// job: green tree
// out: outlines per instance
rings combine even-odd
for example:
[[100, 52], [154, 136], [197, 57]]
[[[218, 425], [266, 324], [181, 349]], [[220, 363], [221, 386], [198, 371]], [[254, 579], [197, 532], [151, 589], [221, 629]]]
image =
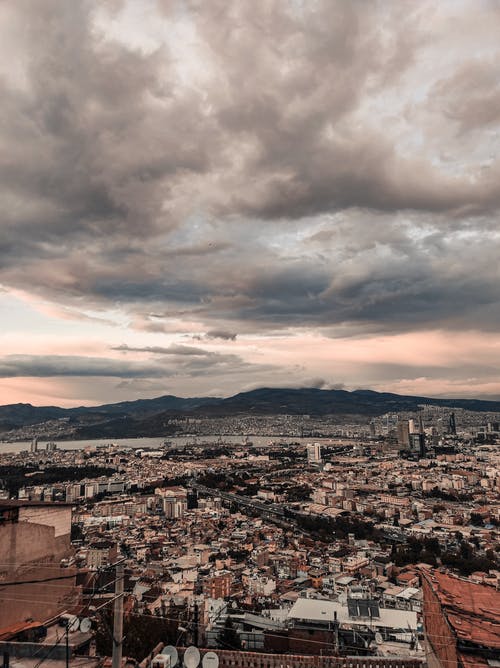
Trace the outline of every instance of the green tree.
[[[168, 608], [166, 617], [161, 616], [162, 612], [160, 608], [160, 616], [154, 615], [142, 613], [129, 613], [124, 616], [124, 626], [123, 633], [124, 637], [123, 650], [124, 656], [132, 657], [140, 661], [147, 657], [155, 646], [160, 642], [167, 644], [175, 644], [179, 635], [178, 627], [186, 624], [187, 611], [186, 606]], [[96, 635], [97, 653], [102, 656], [111, 656], [112, 652], [113, 611], [109, 610], [102, 610], [99, 615]]]
[[226, 619], [225, 624], [218, 637], [218, 642], [222, 649], [241, 649], [241, 642], [238, 634], [230, 617], [228, 616]]
[[71, 532], [70, 537], [71, 541], [82, 540], [84, 536], [84, 534], [81, 525], [77, 523], [73, 523], [71, 526]]

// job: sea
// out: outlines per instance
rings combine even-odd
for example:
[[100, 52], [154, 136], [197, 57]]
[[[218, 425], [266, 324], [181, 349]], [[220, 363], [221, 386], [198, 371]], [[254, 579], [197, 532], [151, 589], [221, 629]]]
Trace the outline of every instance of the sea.
[[[164, 438], [160, 437], [152, 438], [147, 437], [141, 438], [121, 438], [115, 439], [111, 438], [82, 440], [72, 440], [50, 441], [56, 443], [58, 450], [83, 450], [89, 448], [104, 447], [112, 444], [121, 449], [160, 449], [164, 447], [175, 449], [184, 447], [188, 445], [207, 445], [216, 446], [245, 444], [263, 448], [275, 445], [294, 443], [308, 443], [313, 442], [332, 443], [331, 439], [288, 437], [274, 437], [231, 435], [225, 436], [215, 435], [209, 436], [184, 436]], [[31, 441], [8, 442], [0, 441], [0, 454], [17, 453], [30, 450]], [[43, 452], [46, 448], [46, 440], [38, 439], [38, 450]]]

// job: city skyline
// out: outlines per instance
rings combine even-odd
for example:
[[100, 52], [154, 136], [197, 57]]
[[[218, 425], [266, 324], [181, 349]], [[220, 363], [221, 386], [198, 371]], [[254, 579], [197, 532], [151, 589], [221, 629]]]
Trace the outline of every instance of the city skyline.
[[369, 389], [427, 396], [500, 398], [498, 175], [500, 84], [497, 71], [500, 10], [494, 2], [397, 3], [277, 2], [118, 1], [69, 3], [56, 0], [33, 3], [24, 0], [0, 5], [1, 166], [0, 281], [1, 354], [0, 359], [0, 404], [19, 402], [76, 406], [171, 394], [182, 396], [224, 396], [261, 386]]

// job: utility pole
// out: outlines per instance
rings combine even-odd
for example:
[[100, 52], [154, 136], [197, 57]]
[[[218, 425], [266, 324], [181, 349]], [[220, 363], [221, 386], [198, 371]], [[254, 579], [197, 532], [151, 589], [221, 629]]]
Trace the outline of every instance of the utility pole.
[[193, 618], [193, 642], [194, 646], [198, 646], [199, 638], [199, 631], [198, 629], [199, 623], [198, 604], [196, 600], [194, 601]]
[[335, 609], [334, 614], [334, 654], [335, 656], [339, 656], [339, 624], [337, 616], [337, 612]]
[[123, 634], [123, 602], [124, 580], [124, 562], [116, 563], [116, 573], [114, 611], [113, 644], [112, 659], [112, 668], [121, 668], [122, 658]]
[[66, 668], [69, 668], [69, 635], [70, 625], [69, 618], [66, 623], [65, 636], [65, 664]]

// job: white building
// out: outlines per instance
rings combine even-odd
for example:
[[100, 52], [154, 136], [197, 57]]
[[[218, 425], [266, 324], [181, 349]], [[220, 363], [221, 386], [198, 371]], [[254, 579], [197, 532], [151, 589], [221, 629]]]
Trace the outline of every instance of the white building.
[[313, 443], [311, 444], [307, 444], [306, 451], [307, 449], [307, 459], [309, 463], [320, 464], [322, 460], [321, 449], [321, 443]]

